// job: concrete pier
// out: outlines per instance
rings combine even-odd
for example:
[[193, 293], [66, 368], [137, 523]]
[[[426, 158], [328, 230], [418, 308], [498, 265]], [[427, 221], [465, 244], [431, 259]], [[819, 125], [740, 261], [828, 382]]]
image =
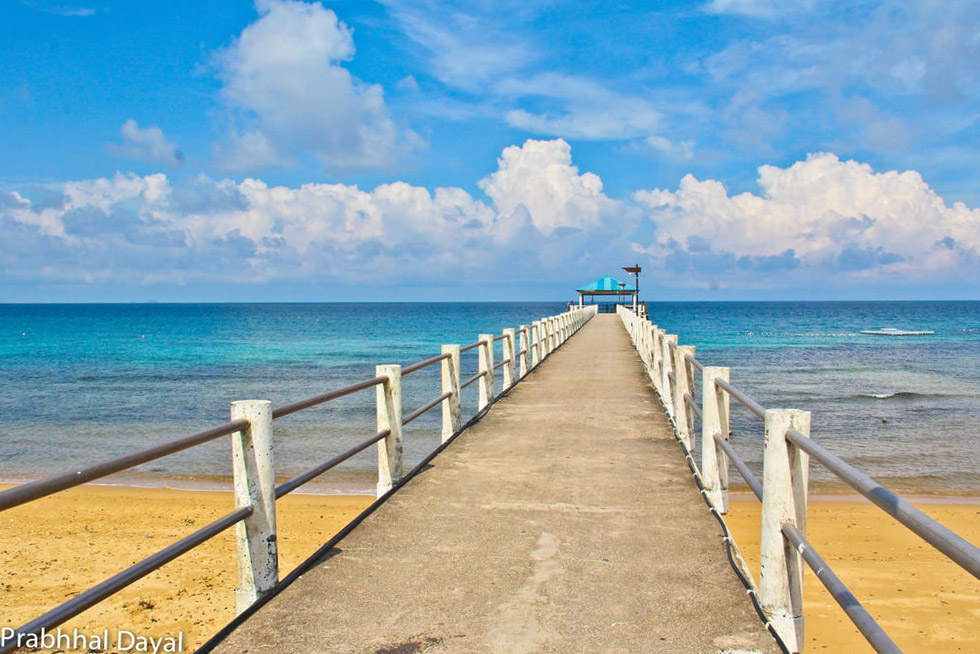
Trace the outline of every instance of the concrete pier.
[[227, 638], [215, 651], [289, 654], [321, 652], [394, 654], [456, 652], [517, 653], [622, 652], [719, 653], [778, 652], [727, 560], [721, 530], [700, 497], [669, 424], [618, 317], [600, 314], [493, 406], [485, 418], [462, 434], [421, 473], [396, 493], [312, 569], [257, 612]]

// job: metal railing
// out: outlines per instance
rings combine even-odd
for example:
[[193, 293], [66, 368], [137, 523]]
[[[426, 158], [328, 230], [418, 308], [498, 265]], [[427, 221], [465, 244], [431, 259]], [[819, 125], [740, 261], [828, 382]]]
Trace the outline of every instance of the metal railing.
[[[876, 652], [902, 652], [805, 538], [808, 468], [811, 457], [969, 573], [980, 579], [980, 550], [972, 544], [818, 444], [810, 438], [810, 412], [790, 409], [767, 409], [730, 383], [730, 368], [706, 366], [695, 358], [695, 347], [678, 345], [678, 338], [623, 306], [618, 311], [674, 426], [678, 438], [684, 446], [707, 499], [720, 515], [728, 511], [728, 465], [730, 461], [763, 505], [760, 553], [760, 578], [756, 594], [762, 609], [783, 644], [792, 652], [803, 651], [803, 564], [807, 564]], [[764, 422], [765, 444], [761, 482], [731, 446], [729, 416], [731, 397]], [[693, 461], [696, 416], [701, 425], [701, 466]], [[694, 396], [696, 371], [701, 373], [702, 389], [700, 406]]]
[[[229, 435], [232, 439], [235, 510], [19, 627], [0, 641], [0, 654], [14, 651], [29, 635], [52, 629], [235, 525], [236, 529], [240, 586], [235, 591], [236, 610], [239, 614], [275, 587], [279, 580], [275, 502], [371, 446], [378, 444], [378, 498], [387, 494], [404, 476], [402, 456], [402, 428], [438, 405], [442, 406], [441, 443], [445, 443], [463, 430], [461, 390], [480, 379], [476, 418], [594, 316], [595, 309], [586, 306], [504, 331], [501, 335], [481, 334], [476, 342], [465, 346], [444, 345], [440, 354], [405, 366], [379, 365], [373, 378], [274, 408], [265, 400], [246, 400], [231, 403], [231, 421], [184, 437], [85, 467], [30, 482], [0, 492], [0, 512]], [[344, 452], [275, 487], [272, 425], [274, 420], [367, 389], [376, 389], [377, 433]], [[441, 363], [441, 394], [403, 417], [401, 377]], [[479, 373], [460, 384], [461, 353], [477, 349]], [[494, 344], [502, 340], [502, 361], [494, 366]], [[503, 367], [499, 393], [495, 389], [495, 372]]]

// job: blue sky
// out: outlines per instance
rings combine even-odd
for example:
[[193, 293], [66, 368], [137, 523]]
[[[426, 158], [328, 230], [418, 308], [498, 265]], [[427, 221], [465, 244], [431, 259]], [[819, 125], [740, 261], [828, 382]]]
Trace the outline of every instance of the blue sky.
[[860, 2], [744, 0], [681, 2], [299, 2], [278, 0], [145, 3], [6, 0], [0, 7], [0, 301], [566, 299], [575, 286], [638, 261], [653, 299], [980, 298], [980, 5], [973, 2]]

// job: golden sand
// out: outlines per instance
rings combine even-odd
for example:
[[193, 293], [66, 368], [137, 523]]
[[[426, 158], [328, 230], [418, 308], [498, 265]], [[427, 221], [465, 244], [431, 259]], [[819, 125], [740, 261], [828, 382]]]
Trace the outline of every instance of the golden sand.
[[[212, 521], [234, 508], [228, 492], [85, 486], [1, 514], [0, 521], [0, 627], [15, 627]], [[980, 583], [869, 503], [849, 501], [811, 501], [807, 537], [906, 653], [980, 652]], [[68, 622], [62, 629], [91, 633], [121, 629], [157, 638], [183, 633], [185, 651], [192, 651], [233, 617], [235, 576], [234, 530], [228, 531]], [[278, 502], [280, 568], [285, 575], [371, 503], [371, 496], [291, 495]], [[813, 575], [808, 572], [805, 590], [807, 651], [872, 652]], [[734, 500], [726, 521], [757, 578], [760, 504], [754, 500]], [[980, 505], [927, 503], [918, 506], [972, 542], [980, 542]]]
[[[200, 528], [234, 509], [233, 496], [228, 492], [84, 486], [0, 513], [0, 627], [16, 627]], [[233, 618], [236, 575], [234, 527], [151, 574], [61, 626], [64, 633], [77, 627], [80, 633], [95, 635], [108, 628], [114, 635], [119, 629], [157, 638], [183, 634], [184, 651], [192, 651]], [[277, 503], [281, 576], [290, 572], [373, 501], [371, 496], [289, 495]]]
[[[855, 495], [846, 501], [824, 501], [813, 495], [808, 508], [807, 538], [838, 576], [904, 652], [938, 654], [958, 652], [980, 652], [980, 582], [872, 504]], [[805, 651], [859, 653], [874, 652], [812, 572], [807, 568], [804, 585]], [[733, 501], [726, 522], [757, 582], [761, 504], [753, 498]], [[917, 507], [972, 543], [980, 543], [980, 505], [959, 503], [940, 504], [935, 497], [928, 502], [913, 502]]]

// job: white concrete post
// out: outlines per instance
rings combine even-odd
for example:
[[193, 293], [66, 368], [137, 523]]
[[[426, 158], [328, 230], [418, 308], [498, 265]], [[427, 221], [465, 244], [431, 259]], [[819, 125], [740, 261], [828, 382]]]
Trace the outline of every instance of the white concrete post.
[[378, 442], [378, 472], [377, 497], [380, 497], [392, 489], [401, 479], [403, 473], [402, 454], [403, 450], [402, 433], [402, 408], [401, 365], [377, 365], [376, 376], [389, 378], [387, 382], [376, 386], [376, 410], [378, 431], [390, 430], [389, 435]]
[[720, 434], [725, 441], [730, 439], [729, 412], [730, 399], [728, 393], [715, 385], [715, 378], [730, 382], [730, 370], [726, 367], [705, 367], [702, 373], [702, 449], [701, 470], [702, 478], [709, 500], [720, 513], [726, 514], [728, 507], [728, 461], [727, 456], [715, 440], [715, 434]]
[[662, 344], [662, 360], [661, 396], [669, 416], [674, 419], [673, 390], [670, 379], [670, 374], [672, 371], [672, 352], [671, 343], [677, 344], [677, 335], [664, 334], [661, 340]]
[[478, 411], [484, 409], [494, 398], [494, 334], [480, 334], [478, 338], [481, 344], [478, 350], [479, 373], [484, 373], [478, 383], [479, 388], [478, 407]]
[[763, 493], [759, 596], [760, 606], [783, 641], [792, 652], [802, 652], [804, 644], [804, 622], [802, 605], [803, 565], [802, 555], [786, 541], [781, 531], [782, 524], [792, 524], [805, 537], [809, 456], [785, 440], [787, 431], [792, 428], [809, 438], [811, 414], [805, 411], [776, 409], [765, 411], [765, 444], [763, 468]]
[[459, 345], [443, 345], [440, 353], [450, 355], [441, 361], [441, 371], [442, 393], [451, 393], [450, 397], [442, 401], [442, 430], [441, 439], [444, 443], [461, 428], [461, 394], [460, 390], [461, 380], [460, 364], [461, 358], [461, 349]]
[[658, 393], [662, 393], [661, 388], [661, 373], [660, 362], [662, 358], [662, 346], [660, 340], [660, 331], [657, 325], [652, 325], [652, 339], [651, 350], [652, 348], [650, 375], [654, 386]]
[[673, 367], [675, 382], [672, 395], [674, 411], [674, 422], [681, 440], [689, 450], [693, 450], [691, 415], [688, 405], [684, 398], [685, 395], [690, 393], [692, 385], [689, 376], [689, 368], [684, 358], [684, 354], [694, 354], [694, 346], [679, 346], [673, 349]]
[[508, 361], [503, 365], [503, 389], [509, 389], [516, 381], [516, 333], [515, 329], [509, 328], [503, 330], [504, 337], [503, 342], [502, 354], [504, 361]]
[[521, 325], [519, 333], [519, 348], [521, 352], [519, 359], [519, 378], [523, 378], [527, 373], [530, 367], [529, 363], [530, 359], [531, 342], [530, 335], [530, 325]]
[[236, 524], [236, 535], [238, 559], [238, 583], [235, 593], [236, 614], [240, 614], [262, 596], [269, 592], [278, 582], [278, 558], [275, 497], [275, 474], [273, 448], [271, 402], [266, 400], [244, 400], [231, 403], [231, 420], [246, 419], [249, 424], [245, 429], [232, 435], [233, 474], [236, 508], [252, 507], [252, 514]]
[[542, 329], [541, 321], [532, 321], [531, 332], [531, 368], [537, 367], [542, 357], [540, 351], [541, 347]]
[[648, 372], [652, 358], [652, 338], [651, 331], [652, 325], [649, 321], [644, 319], [641, 324], [641, 329], [642, 351], [643, 360]]

